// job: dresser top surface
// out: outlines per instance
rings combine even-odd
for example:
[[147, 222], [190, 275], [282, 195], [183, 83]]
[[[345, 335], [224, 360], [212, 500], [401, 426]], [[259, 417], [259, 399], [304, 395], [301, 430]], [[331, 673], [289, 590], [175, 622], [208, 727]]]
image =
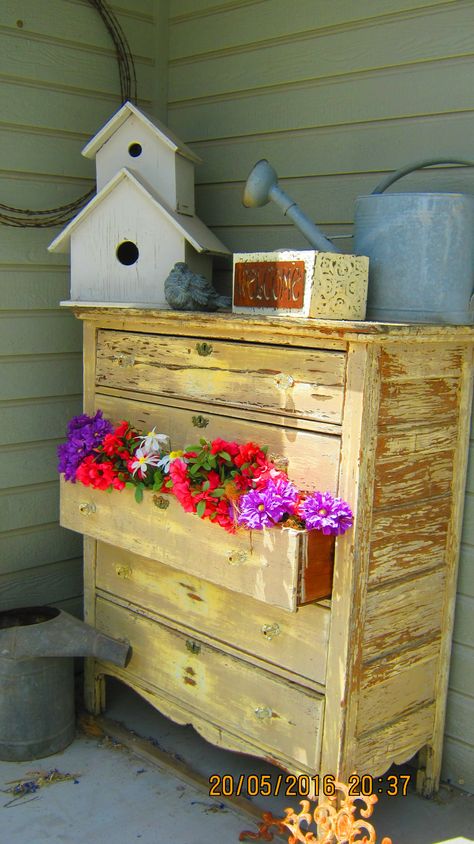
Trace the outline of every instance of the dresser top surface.
[[71, 309], [77, 318], [95, 323], [99, 326], [122, 330], [144, 330], [160, 333], [172, 333], [188, 336], [210, 336], [238, 340], [288, 344], [312, 344], [317, 340], [345, 343], [350, 342], [365, 342], [385, 340], [410, 342], [418, 340], [432, 342], [439, 341], [469, 343], [474, 342], [474, 327], [466, 325], [417, 324], [338, 320], [327, 320], [234, 314], [229, 311], [214, 313], [190, 312], [159, 309], [148, 307], [123, 307], [107, 304], [66, 301], [60, 303], [63, 307]]

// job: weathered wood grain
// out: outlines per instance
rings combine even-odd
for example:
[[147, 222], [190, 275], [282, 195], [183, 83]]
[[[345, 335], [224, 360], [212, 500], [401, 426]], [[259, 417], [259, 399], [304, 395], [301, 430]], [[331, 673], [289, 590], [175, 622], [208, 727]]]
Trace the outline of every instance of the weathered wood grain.
[[[132, 490], [114, 491], [107, 495], [81, 485], [68, 483], [61, 480], [61, 525], [108, 543], [113, 543], [134, 553], [155, 559], [174, 568], [181, 569], [237, 592], [294, 612], [300, 600], [299, 592], [300, 572], [303, 561], [302, 544], [305, 536], [304, 532], [278, 529], [258, 532], [241, 531], [232, 536], [211, 522], [185, 512], [171, 495], [167, 509], [160, 509], [154, 505], [152, 492], [146, 490], [142, 504], [135, 503]], [[195, 555], [196, 541], [206, 549], [206, 555]]]
[[404, 505], [409, 502], [416, 502], [445, 495], [450, 491], [452, 484], [452, 474], [453, 462], [455, 451], [451, 450], [440, 453], [423, 454], [408, 460], [403, 457], [378, 462], [376, 474], [374, 496], [374, 506], [378, 508]]
[[423, 569], [434, 569], [443, 566], [445, 561], [450, 504], [449, 495], [432, 502], [415, 502], [392, 511], [376, 512], [374, 516], [371, 544], [368, 584], [369, 588], [386, 584], [392, 581], [406, 578]]
[[375, 657], [405, 647], [413, 646], [417, 641], [421, 644], [428, 639], [438, 638], [442, 625], [442, 609], [444, 602], [444, 591], [446, 580], [446, 572], [442, 569], [420, 575], [416, 578], [391, 584], [384, 589], [377, 589], [367, 594], [363, 645], [364, 660], [369, 660]]
[[381, 427], [403, 423], [410, 423], [413, 419], [418, 423], [431, 421], [435, 418], [452, 415], [456, 410], [458, 398], [459, 380], [454, 377], [449, 378], [430, 378], [425, 381], [385, 382], [382, 392], [379, 422]]
[[[219, 416], [211, 411], [212, 405], [190, 404], [187, 409], [174, 407], [169, 400], [163, 399], [161, 404], [151, 404], [96, 393], [94, 406], [103, 410], [106, 417], [116, 422], [123, 418], [129, 420], [141, 430], [149, 431], [156, 426], [157, 430], [170, 434], [172, 449], [179, 449], [198, 442], [201, 436], [209, 440], [218, 437], [242, 443], [252, 441], [269, 447], [269, 455], [281, 456], [288, 460], [288, 475], [301, 489], [322, 489], [337, 492], [340, 460], [340, 438], [277, 426], [273, 416], [268, 419], [273, 424], [260, 424], [242, 419], [237, 416]], [[205, 428], [196, 427], [196, 420], [201, 424], [205, 422]]]
[[[152, 686], [166, 694], [172, 707], [173, 700], [186, 705], [191, 717], [194, 712], [232, 733], [240, 734], [244, 723], [247, 736], [261, 749], [261, 756], [281, 752], [306, 765], [318, 767], [320, 720], [324, 698], [310, 693], [305, 689], [257, 669], [199, 641], [131, 612], [125, 614], [116, 606], [99, 598], [97, 602], [97, 621], [103, 631], [112, 636], [125, 637], [132, 645], [132, 657], [126, 672], [132, 680], [142, 678]], [[190, 649], [191, 643], [199, 650], [194, 654]], [[300, 739], [305, 735], [310, 737], [307, 744]], [[228, 695], [221, 694], [223, 687], [227, 689]]]
[[98, 339], [96, 381], [98, 386], [125, 387], [136, 392], [153, 392], [169, 397], [173, 396], [265, 411], [283, 411], [290, 416], [341, 422], [342, 410], [345, 356], [336, 352], [315, 352], [280, 349], [276, 361], [273, 348], [264, 346], [253, 348], [250, 354], [247, 347], [213, 340], [211, 354], [204, 356], [199, 354], [197, 343], [179, 338], [100, 331]]
[[158, 562], [134, 555], [115, 546], [98, 543], [96, 587], [109, 595], [114, 595], [179, 625], [198, 631], [200, 635], [220, 641], [237, 650], [243, 658], [253, 662], [255, 658], [267, 664], [268, 669], [278, 673], [283, 670], [323, 685], [325, 681], [327, 646], [329, 632], [330, 608], [314, 604], [303, 607], [293, 616], [269, 605], [265, 605], [244, 595], [238, 595], [185, 572], [173, 569]]

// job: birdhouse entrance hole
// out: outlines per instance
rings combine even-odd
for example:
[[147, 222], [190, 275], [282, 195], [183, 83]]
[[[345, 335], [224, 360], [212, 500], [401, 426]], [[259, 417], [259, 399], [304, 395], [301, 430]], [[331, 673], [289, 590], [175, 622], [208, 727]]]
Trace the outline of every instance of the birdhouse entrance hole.
[[128, 148], [128, 152], [131, 157], [136, 158], [140, 156], [142, 152], [142, 147], [140, 143], [136, 142], [130, 144]]
[[139, 255], [139, 250], [135, 243], [128, 241], [124, 241], [119, 244], [116, 250], [116, 257], [121, 264], [128, 266], [132, 265], [137, 262]]

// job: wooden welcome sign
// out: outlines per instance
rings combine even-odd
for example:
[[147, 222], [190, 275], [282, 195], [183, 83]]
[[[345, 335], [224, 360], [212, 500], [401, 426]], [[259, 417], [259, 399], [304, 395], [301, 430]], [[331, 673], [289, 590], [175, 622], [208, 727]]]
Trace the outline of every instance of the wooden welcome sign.
[[365, 315], [368, 277], [368, 257], [321, 252], [312, 250], [294, 251], [285, 250], [276, 252], [248, 253], [234, 253], [233, 291], [233, 312], [263, 315], [287, 315], [304, 317], [344, 319], [363, 319]]

